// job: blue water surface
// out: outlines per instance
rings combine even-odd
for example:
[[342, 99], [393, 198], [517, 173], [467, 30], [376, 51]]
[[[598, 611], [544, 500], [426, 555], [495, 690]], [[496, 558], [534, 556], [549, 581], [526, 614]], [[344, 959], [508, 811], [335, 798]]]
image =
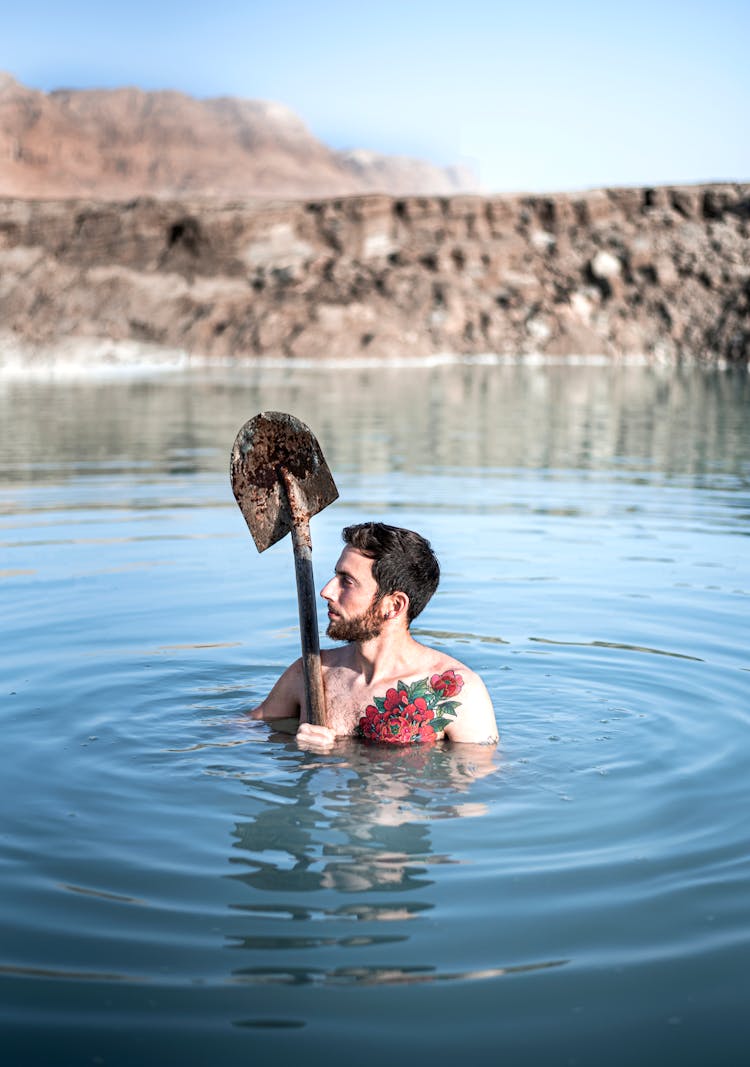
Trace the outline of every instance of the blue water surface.
[[[3, 817], [0, 841], [0, 1032], [3, 1064], [412, 1063], [453, 1064], [457, 1055], [515, 1064], [745, 1064], [748, 1049], [750, 690], [750, 442], [746, 373], [672, 368], [455, 364], [429, 367], [197, 369], [154, 377], [6, 381], [0, 385], [0, 617]], [[414, 626], [417, 638], [450, 651], [482, 674], [495, 704], [502, 741], [497, 750], [447, 744], [394, 749], [343, 740], [330, 755], [317, 756], [244, 716], [300, 650], [289, 539], [258, 555], [231, 494], [229, 451], [240, 424], [260, 410], [292, 411], [314, 428], [336, 479], [341, 497], [312, 523], [317, 586], [330, 575], [345, 524], [372, 518], [416, 528], [430, 538], [443, 564], [441, 590]]]

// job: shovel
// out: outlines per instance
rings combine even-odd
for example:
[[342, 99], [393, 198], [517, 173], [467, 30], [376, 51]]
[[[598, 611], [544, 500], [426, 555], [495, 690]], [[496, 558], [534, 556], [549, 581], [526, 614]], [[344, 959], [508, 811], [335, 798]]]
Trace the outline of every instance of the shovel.
[[309, 519], [338, 498], [338, 492], [317, 440], [306, 425], [291, 415], [278, 412], [260, 412], [240, 429], [232, 449], [230, 473], [233, 492], [258, 550], [262, 552], [291, 531], [294, 555], [301, 637], [303, 669], [308, 722], [326, 726], [325, 702], [323, 689]]

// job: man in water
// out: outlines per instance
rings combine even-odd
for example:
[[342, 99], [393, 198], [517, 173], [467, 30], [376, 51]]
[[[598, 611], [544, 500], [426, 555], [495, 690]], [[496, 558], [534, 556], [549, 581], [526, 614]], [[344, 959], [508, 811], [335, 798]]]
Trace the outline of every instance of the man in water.
[[304, 748], [329, 749], [338, 737], [357, 736], [391, 743], [424, 742], [444, 738], [452, 742], [496, 744], [498, 736], [493, 707], [484, 683], [476, 674], [453, 657], [418, 643], [410, 633], [410, 623], [424, 608], [439, 585], [439, 563], [428, 541], [413, 531], [373, 522], [346, 527], [342, 533], [345, 546], [331, 579], [320, 592], [328, 606], [328, 637], [345, 643], [342, 647], [321, 652], [328, 727], [305, 722], [305, 690], [301, 658], [291, 665], [278, 680], [267, 697], [251, 714], [251, 718], [283, 725], [281, 720], [299, 720], [296, 739]]

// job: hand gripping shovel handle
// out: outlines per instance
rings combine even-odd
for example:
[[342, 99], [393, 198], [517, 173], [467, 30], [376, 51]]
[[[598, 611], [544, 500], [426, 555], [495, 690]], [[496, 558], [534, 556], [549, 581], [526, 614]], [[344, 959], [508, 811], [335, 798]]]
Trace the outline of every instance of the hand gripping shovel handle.
[[302, 659], [307, 710], [307, 721], [316, 725], [327, 725], [321, 663], [315, 592], [312, 562], [312, 549], [308, 515], [295, 480], [286, 467], [282, 467], [280, 473], [289, 504], [292, 520], [291, 532], [294, 556], [302, 651]]

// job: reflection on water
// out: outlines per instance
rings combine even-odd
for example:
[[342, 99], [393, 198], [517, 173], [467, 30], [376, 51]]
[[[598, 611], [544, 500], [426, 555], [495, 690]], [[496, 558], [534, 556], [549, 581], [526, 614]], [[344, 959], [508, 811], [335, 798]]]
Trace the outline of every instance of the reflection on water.
[[660, 655], [700, 662], [700, 657], [690, 656], [677, 652], [673, 652], [641, 646], [612, 642], [601, 641], [579, 642], [561, 641], [538, 637], [530, 637], [529, 640], [539, 644], [571, 646], [598, 648], [609, 648], [635, 652], [648, 653], [655, 655]]
[[[353, 985], [358, 986], [407, 985], [431, 983], [461, 983], [501, 978], [506, 975], [516, 975], [563, 966], [569, 961], [561, 960], [537, 964], [449, 972], [440, 972], [430, 967], [411, 966], [378, 968], [374, 967], [340, 967], [327, 972], [317, 973], [300, 968], [292, 968], [284, 970], [270, 970], [266, 968], [245, 968], [235, 972], [235, 980], [252, 984], [319, 984], [329, 986]], [[351, 943], [359, 945], [366, 943], [377, 944], [387, 943], [388, 938], [370, 942], [355, 940]], [[249, 1025], [249, 1022], [236, 1022], [235, 1025]]]
[[126, 470], [147, 479], [155, 472], [177, 477], [225, 468], [231, 443], [240, 424], [258, 410], [289, 410], [313, 426], [333, 470], [355, 470], [363, 475], [416, 471], [426, 463], [446, 469], [547, 468], [603, 469], [620, 463], [624, 474], [655, 463], [663, 476], [704, 473], [720, 469], [735, 473], [750, 449], [742, 412], [750, 398], [750, 380], [746, 373], [573, 366], [471, 366], [449, 364], [427, 368], [304, 369], [290, 379], [289, 370], [242, 370], [242, 385], [226, 371], [124, 382], [0, 383], [0, 422], [4, 428], [0, 475], [6, 481], [49, 481], [95, 474], [115, 480]]
[[[342, 740], [337, 744], [335, 760], [310, 757], [283, 782], [263, 785], [263, 805], [252, 820], [237, 823], [233, 835], [236, 839], [232, 862], [244, 869], [230, 877], [250, 888], [283, 896], [314, 894], [327, 889], [343, 895], [382, 892], [399, 896], [397, 901], [353, 905], [345, 902], [322, 910], [322, 915], [357, 926], [341, 935], [302, 936], [283, 921], [277, 933], [269, 935], [269, 919], [311, 919], [314, 910], [298, 902], [264, 907], [239, 903], [232, 906], [255, 917], [252, 929], [232, 937], [232, 947], [265, 955], [271, 949], [286, 951], [323, 947], [358, 948], [407, 942], [410, 936], [363, 931], [360, 924], [396, 922], [422, 915], [433, 906], [417, 894], [433, 883], [429, 869], [458, 861], [432, 850], [430, 829], [435, 820], [485, 816], [486, 804], [471, 801], [471, 783], [498, 771], [496, 754], [482, 746], [412, 746], [397, 750]], [[434, 968], [411, 966], [321, 968], [265, 964], [233, 970], [236, 980], [263, 982], [379, 983], [498, 976], [500, 968], [453, 975], [436, 973]], [[279, 744], [296, 754], [294, 744], [280, 738]]]

